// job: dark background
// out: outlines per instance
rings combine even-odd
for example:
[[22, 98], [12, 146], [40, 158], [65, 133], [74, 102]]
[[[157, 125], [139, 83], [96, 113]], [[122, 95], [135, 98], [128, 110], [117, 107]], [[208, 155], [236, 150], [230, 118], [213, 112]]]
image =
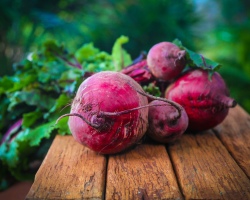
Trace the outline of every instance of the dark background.
[[250, 65], [250, 23], [249, 19], [250, 11], [250, 1], [246, 0], [160, 0], [149, 0], [145, 1], [141, 0], [94, 0], [90, 1], [84, 0], [45, 0], [41, 1], [37, 0], [0, 0], [0, 76], [15, 74], [12, 67], [14, 63], [19, 62], [31, 52], [40, 48], [42, 43], [48, 39], [53, 39], [64, 44], [70, 51], [74, 51], [85, 43], [93, 42], [95, 46], [102, 50], [110, 52], [114, 41], [121, 35], [125, 35], [129, 37], [130, 41], [125, 45], [125, 49], [135, 58], [142, 51], [148, 51], [151, 46], [156, 43], [162, 41], [171, 41], [177, 38], [181, 40], [185, 46], [204, 55], [204, 56], [222, 64], [223, 67], [219, 71], [222, 75], [227, 83], [232, 96], [249, 112], [250, 112]]

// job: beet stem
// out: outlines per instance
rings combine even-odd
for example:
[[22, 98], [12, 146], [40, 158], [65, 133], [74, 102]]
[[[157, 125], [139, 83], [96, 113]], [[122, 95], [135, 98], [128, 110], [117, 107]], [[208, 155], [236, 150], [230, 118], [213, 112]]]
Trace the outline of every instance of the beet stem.
[[226, 106], [230, 108], [232, 108], [236, 106], [237, 104], [237, 103], [233, 98], [227, 97], [223, 97], [222, 99], [222, 103]]
[[22, 118], [18, 120], [12, 125], [10, 127], [5, 134], [4, 134], [0, 143], [0, 145], [5, 142], [12, 133], [17, 131], [21, 126], [23, 121], [23, 120]]
[[[100, 116], [116, 116], [129, 113], [133, 111], [149, 107], [154, 106], [165, 106], [164, 104], [161, 104], [157, 105], [147, 105], [134, 108], [118, 112], [110, 112], [100, 111], [97, 116], [97, 117]], [[81, 115], [77, 113], [68, 113], [70, 114], [65, 114], [61, 116], [56, 120], [55, 124], [57, 124], [62, 118], [70, 116], [75, 116], [80, 118], [85, 122], [92, 127], [96, 129], [99, 129], [100, 127], [100, 125], [97, 125], [92, 123], [85, 118]]]
[[181, 110], [182, 110], [181, 106], [180, 106], [174, 102], [169, 100], [165, 98], [157, 97], [144, 92], [139, 91], [137, 90], [138, 93], [147, 97], [154, 100], [157, 100], [165, 102], [173, 106], [177, 109], [178, 112], [178, 116], [175, 118], [178, 119], [181, 117]]
[[96, 129], [97, 129], [101, 126], [92, 123], [90, 122], [85, 118], [81, 115], [77, 113], [68, 113], [70, 114], [65, 114], [61, 116], [57, 119], [55, 124], [57, 124], [59, 120], [60, 120], [65, 117], [70, 116], [75, 116], [80, 118], [85, 122], [92, 127]]
[[232, 108], [236, 106], [237, 104], [237, 103], [234, 99], [231, 103], [230, 107]]
[[100, 111], [100, 115], [103, 116], [116, 116], [129, 113], [133, 111], [149, 107], [154, 106], [166, 106], [163, 104], [159, 104], [161, 105], [149, 105], [141, 106], [134, 108], [122, 111], [116, 112], [108, 112]]
[[184, 50], [182, 50], [178, 52], [178, 60], [180, 60], [184, 58], [186, 54], [186, 51]]

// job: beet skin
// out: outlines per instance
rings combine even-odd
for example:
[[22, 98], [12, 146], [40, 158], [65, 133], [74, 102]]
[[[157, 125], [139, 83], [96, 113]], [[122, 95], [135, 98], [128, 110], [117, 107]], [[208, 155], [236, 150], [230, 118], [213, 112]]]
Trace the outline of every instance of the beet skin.
[[188, 126], [188, 118], [187, 114], [184, 109], [179, 105], [181, 109], [181, 115], [179, 115], [178, 111], [175, 106], [168, 104], [170, 103], [163, 102], [159, 100], [154, 100], [149, 103], [150, 107], [149, 108], [149, 127], [147, 133], [151, 138], [158, 142], [162, 143], [166, 143], [173, 142], [177, 139], [181, 137], [187, 128]]
[[148, 104], [147, 97], [140, 95], [136, 90], [143, 92], [143, 91], [140, 85], [130, 77], [119, 72], [106, 71], [97, 73], [88, 78], [81, 84], [73, 101], [69, 118], [68, 124], [74, 138], [80, 143], [99, 153], [108, 154], [118, 153], [130, 147], [139, 141], [146, 132], [148, 124], [148, 107], [140, 109], [135, 109]]
[[210, 80], [208, 71], [200, 69], [194, 69], [186, 73], [179, 78], [167, 88], [165, 95], [166, 98], [176, 102], [183, 106], [187, 113], [189, 118], [189, 124], [188, 129], [194, 131], [200, 131], [212, 128], [219, 124], [224, 120], [228, 113], [230, 107], [234, 107], [236, 104], [235, 100], [229, 97], [229, 92], [223, 79], [218, 72], [214, 72]]
[[147, 57], [147, 64], [149, 69], [156, 79], [164, 81], [170, 81], [177, 77], [181, 72], [184, 68], [186, 64], [185, 56], [186, 54], [185, 50], [181, 50], [179, 47], [174, 44], [170, 42], [162, 42], [155, 44], [149, 51]]

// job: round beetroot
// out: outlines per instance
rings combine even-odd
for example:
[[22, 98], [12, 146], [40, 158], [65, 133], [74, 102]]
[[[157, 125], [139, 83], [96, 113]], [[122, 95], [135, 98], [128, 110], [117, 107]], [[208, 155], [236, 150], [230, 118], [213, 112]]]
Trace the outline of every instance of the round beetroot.
[[148, 67], [153, 75], [158, 79], [161, 80], [168, 81], [172, 80], [178, 76], [184, 68], [186, 64], [185, 55], [186, 54], [185, 50], [181, 50], [179, 47], [174, 44], [170, 42], [161, 42], [159, 43], [154, 45], [149, 51], [147, 57], [147, 61]]
[[179, 105], [181, 109], [181, 115], [179, 115], [178, 110], [172, 105], [166, 102], [163, 102], [159, 100], [154, 100], [149, 103], [150, 107], [149, 108], [149, 121], [148, 119], [149, 127], [147, 133], [152, 139], [161, 143], [165, 143], [172, 142], [181, 137], [183, 133], [184, 133], [188, 126], [188, 117], [184, 109]]
[[186, 111], [189, 118], [189, 124], [188, 129], [195, 131], [200, 131], [212, 128], [220, 123], [224, 120], [228, 113], [229, 108], [235, 106], [236, 104], [235, 100], [229, 97], [229, 92], [223, 79], [218, 72], [214, 72], [210, 80], [208, 71], [200, 69], [195, 69], [185, 73], [167, 88], [165, 95], [166, 98], [176, 102], [183, 106]]
[[65, 116], [70, 116], [68, 123], [73, 136], [78, 142], [97, 152], [105, 154], [110, 154], [117, 153], [124, 150], [138, 142], [146, 132], [148, 124], [148, 107], [137, 109], [148, 104], [147, 97], [141, 95], [136, 91], [143, 91], [140, 85], [130, 77], [119, 72], [106, 71], [97, 73], [88, 78], [81, 84], [73, 101], [70, 114], [63, 115]]

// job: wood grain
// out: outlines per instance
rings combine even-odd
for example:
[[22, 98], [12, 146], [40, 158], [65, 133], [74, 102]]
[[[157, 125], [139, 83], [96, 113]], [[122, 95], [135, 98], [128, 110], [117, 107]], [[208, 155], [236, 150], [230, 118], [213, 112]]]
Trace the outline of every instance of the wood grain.
[[138, 146], [134, 149], [126, 153], [109, 157], [108, 166], [106, 192], [106, 199], [119, 200], [117, 199], [125, 200], [129, 199], [133, 200], [140, 199], [182, 199], [182, 196], [177, 184], [176, 178], [172, 168], [171, 162], [164, 146], [162, 145], [154, 145], [144, 144]]
[[130, 151], [115, 155], [107, 156], [100, 155], [77, 143], [72, 136], [57, 136], [53, 142], [48, 153], [36, 175], [35, 180], [26, 198], [27, 199], [62, 199], [67, 200], [72, 199], [126, 199], [149, 199], [233, 199], [250, 200], [250, 116], [239, 105], [235, 108], [231, 109], [227, 118], [218, 126], [215, 129], [196, 134], [186, 133], [179, 140], [172, 144], [167, 145], [167, 152], [164, 145], [150, 144], [141, 144]]
[[198, 134], [184, 134], [180, 140], [172, 145], [169, 145], [168, 149], [178, 178], [179, 184], [186, 199], [242, 199], [250, 199], [250, 181], [228, 152], [221, 142], [211, 130]]
[[215, 131], [222, 142], [239, 165], [247, 175], [249, 179], [250, 177], [250, 117], [248, 113], [243, 110], [240, 106], [237, 106], [236, 108], [230, 109], [228, 117], [224, 120], [220, 126], [216, 127]]
[[36, 175], [35, 180], [26, 198], [27, 199], [65, 199], [63, 200], [72, 199], [104, 199], [104, 193], [106, 170], [106, 157], [97, 154], [76, 142], [72, 136], [57, 136], [54, 141], [44, 161]]

